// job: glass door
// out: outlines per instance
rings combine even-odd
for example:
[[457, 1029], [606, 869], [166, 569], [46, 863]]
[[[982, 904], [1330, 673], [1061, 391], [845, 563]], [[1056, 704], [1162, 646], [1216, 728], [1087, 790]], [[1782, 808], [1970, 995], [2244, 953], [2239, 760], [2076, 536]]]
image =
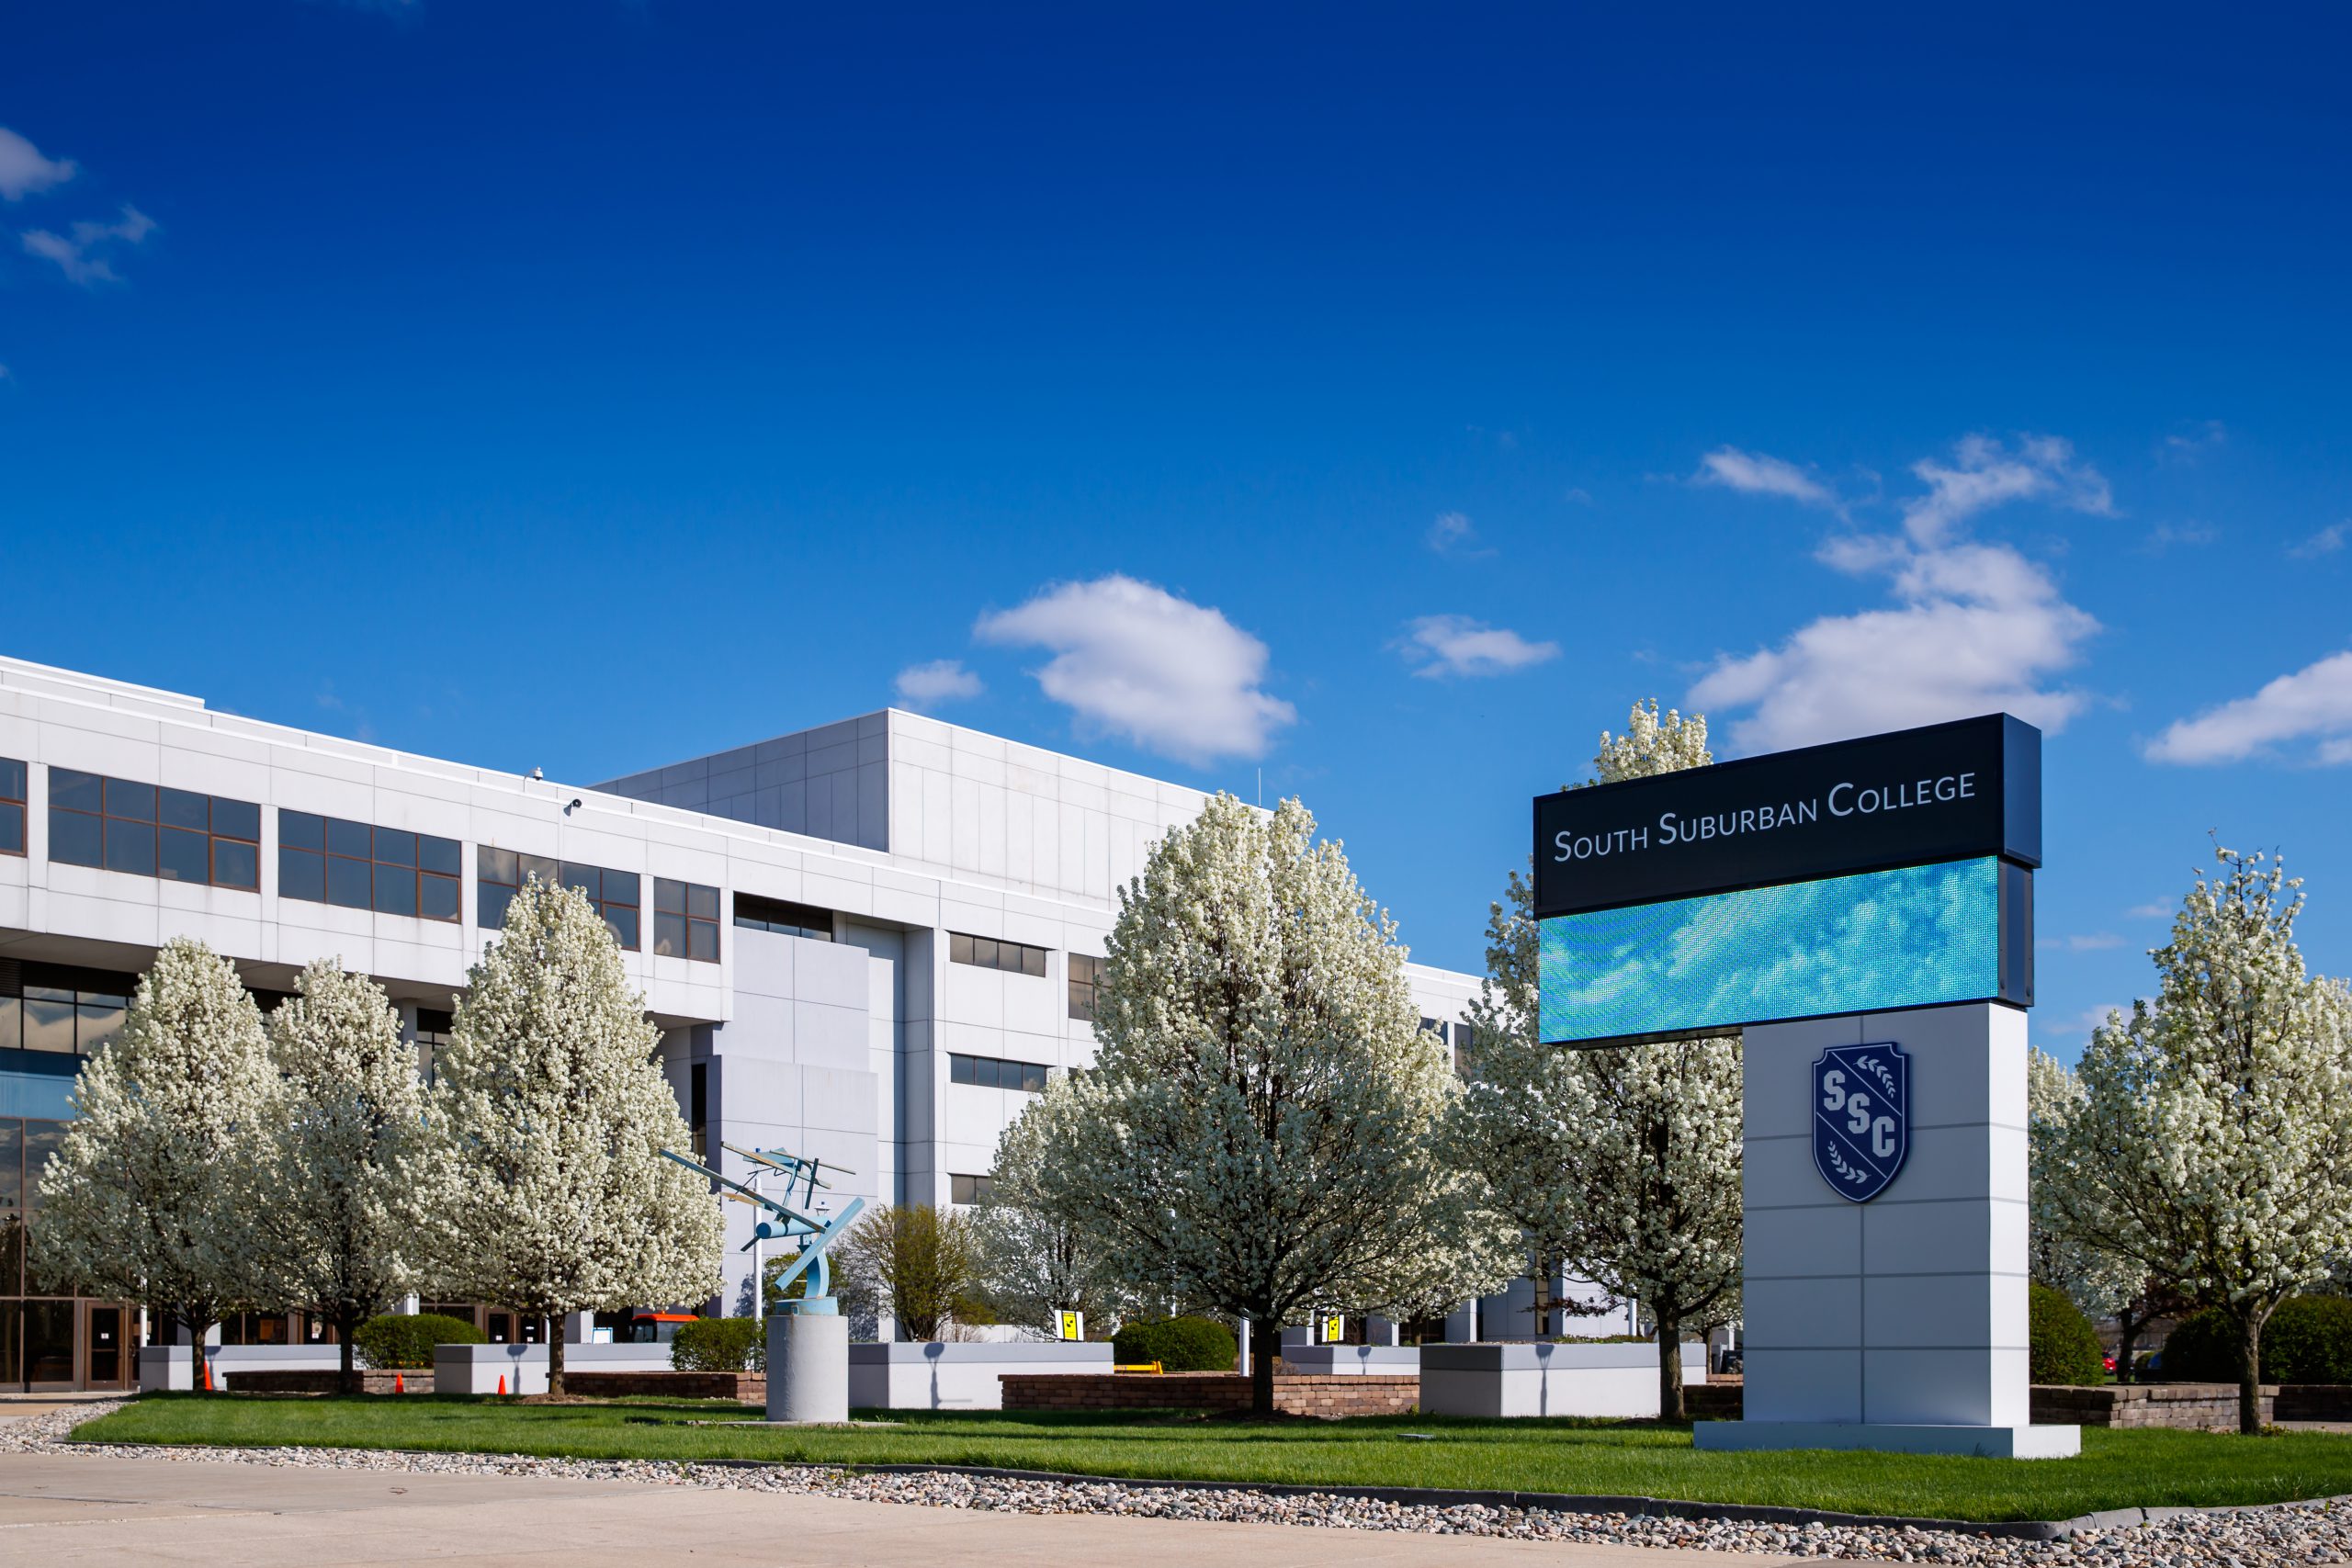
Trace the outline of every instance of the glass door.
[[84, 1342], [86, 1348], [87, 1370], [85, 1386], [94, 1389], [125, 1387], [130, 1381], [126, 1312], [119, 1303], [87, 1303], [84, 1309]]
[[23, 1309], [23, 1345], [25, 1388], [36, 1392], [68, 1391], [76, 1388], [75, 1331], [78, 1303], [71, 1300], [27, 1300]]

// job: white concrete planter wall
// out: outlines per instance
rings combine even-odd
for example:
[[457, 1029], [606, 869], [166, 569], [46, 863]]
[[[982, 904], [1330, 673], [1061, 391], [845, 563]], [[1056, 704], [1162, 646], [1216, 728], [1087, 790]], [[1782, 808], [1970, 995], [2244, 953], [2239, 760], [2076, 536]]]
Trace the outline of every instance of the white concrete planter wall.
[[1023, 1342], [933, 1342], [905, 1344], [853, 1344], [850, 1348], [850, 1402], [854, 1408], [933, 1409], [1001, 1409], [1001, 1375], [1106, 1373], [1114, 1369], [1114, 1347], [1106, 1342], [1081, 1343], [1034, 1340]]
[[[509, 1344], [435, 1346], [434, 1367], [435, 1393], [495, 1394], [502, 1376], [511, 1395], [546, 1393], [548, 1371], [548, 1349], [544, 1344]], [[667, 1344], [566, 1344], [566, 1371], [664, 1371], [672, 1370], [671, 1352]]]
[[[1475, 1416], [1555, 1416], [1657, 1417], [1659, 1414], [1657, 1348], [1650, 1343], [1585, 1344], [1581, 1343], [1425, 1345], [1420, 1348], [1420, 1408], [1425, 1414]], [[1682, 1345], [1682, 1375], [1686, 1384], [1706, 1382], [1706, 1350], [1701, 1343]]]
[[[340, 1348], [335, 1344], [314, 1345], [210, 1346], [208, 1356], [216, 1382], [226, 1377], [230, 1390], [236, 1388], [235, 1378], [240, 1371], [335, 1371], [340, 1369]], [[140, 1349], [138, 1385], [141, 1391], [191, 1391], [194, 1386], [194, 1355], [188, 1346], [150, 1346]]]
[[1321, 1375], [1410, 1375], [1419, 1371], [1422, 1364], [1419, 1347], [1360, 1345], [1283, 1346], [1281, 1353], [1283, 1360], [1295, 1372]]

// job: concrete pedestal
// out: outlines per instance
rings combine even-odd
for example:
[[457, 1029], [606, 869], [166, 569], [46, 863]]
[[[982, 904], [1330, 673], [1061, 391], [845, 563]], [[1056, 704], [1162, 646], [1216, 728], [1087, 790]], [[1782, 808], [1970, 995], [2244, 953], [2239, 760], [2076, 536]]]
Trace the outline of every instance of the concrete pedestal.
[[[2079, 1427], [2030, 1426], [2027, 1282], [2026, 1014], [1983, 1002], [1752, 1028], [1744, 1032], [1745, 1421], [1699, 1423], [1693, 1439], [1703, 1450], [1856, 1449], [2056, 1458], [2079, 1452]], [[1896, 1177], [1870, 1202], [1849, 1202], [1834, 1192], [1814, 1166], [1812, 1066], [1826, 1048], [1883, 1042], [1898, 1044], [1911, 1058], [1909, 1151]]]
[[846, 1422], [849, 1417], [849, 1324], [838, 1314], [808, 1312], [802, 1302], [802, 1312], [773, 1314], [767, 1320], [767, 1379], [766, 1418], [773, 1422]]

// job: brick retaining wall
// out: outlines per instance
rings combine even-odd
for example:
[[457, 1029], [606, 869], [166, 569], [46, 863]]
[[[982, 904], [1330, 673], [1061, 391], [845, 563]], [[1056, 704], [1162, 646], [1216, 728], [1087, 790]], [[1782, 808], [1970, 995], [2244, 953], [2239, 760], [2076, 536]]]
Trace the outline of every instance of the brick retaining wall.
[[764, 1404], [767, 1391], [764, 1372], [691, 1371], [566, 1371], [566, 1393], [589, 1397], [662, 1397], [729, 1400], [746, 1404]]
[[[326, 1394], [340, 1392], [339, 1371], [254, 1370], [226, 1374], [229, 1390], [238, 1393]], [[389, 1371], [361, 1370], [362, 1392], [371, 1394], [393, 1394], [396, 1373]], [[429, 1370], [401, 1371], [397, 1375], [407, 1393], [428, 1394], [434, 1391], [435, 1373]]]
[[2352, 1421], [2352, 1385], [2330, 1384], [2289, 1384], [2278, 1387], [2275, 1409], [2278, 1420]]
[[[2167, 1428], [2232, 1432], [2238, 1429], [2238, 1387], [2233, 1384], [2183, 1382], [2078, 1387], [2035, 1385], [2031, 1390], [2030, 1420], [2037, 1424]], [[2264, 1385], [2260, 1414], [2265, 1424], [2274, 1419], [2276, 1385]]]
[[[1246, 1411], [1251, 1404], [1250, 1381], [1238, 1374], [1197, 1372], [1160, 1374], [1007, 1374], [1001, 1377], [1004, 1409], [1036, 1411], [1186, 1409], [1215, 1411]], [[1274, 1379], [1275, 1407], [1283, 1413], [1328, 1418], [1413, 1413], [1419, 1403], [1418, 1375], [1327, 1375], [1278, 1373]]]

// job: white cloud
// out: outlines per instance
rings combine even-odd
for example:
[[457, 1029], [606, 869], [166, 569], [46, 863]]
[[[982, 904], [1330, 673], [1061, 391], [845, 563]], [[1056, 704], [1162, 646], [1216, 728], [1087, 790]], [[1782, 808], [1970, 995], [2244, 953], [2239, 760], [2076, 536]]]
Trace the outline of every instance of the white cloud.
[[1724, 487], [1743, 493], [1774, 495], [1807, 504], [1835, 508], [1837, 496], [1800, 467], [1783, 459], [1724, 446], [1704, 455], [1695, 483]]
[[901, 704], [922, 712], [952, 701], [967, 700], [979, 694], [984, 688], [981, 680], [955, 659], [943, 659], [903, 668], [895, 678], [894, 690]]
[[1689, 705], [1707, 711], [1753, 709], [1732, 728], [1733, 741], [1743, 751], [1770, 750], [1999, 711], [2010, 712], [2054, 734], [2088, 701], [2081, 693], [2048, 684], [2048, 676], [2076, 662], [2079, 645], [2099, 628], [2091, 615], [2064, 600], [2045, 570], [2006, 546], [1970, 544], [1915, 551], [1896, 541], [1847, 541], [1825, 548], [1825, 559], [1844, 570], [1891, 575], [1894, 605], [1851, 615], [1823, 616], [1798, 629], [1783, 645], [1742, 657], [1725, 656], [1691, 689]]
[[2210, 419], [2192, 423], [2183, 429], [2167, 435], [2159, 455], [2174, 461], [2192, 459], [2224, 445], [2227, 440], [2227, 429], [2220, 420]]
[[1091, 581], [1051, 585], [1017, 608], [981, 616], [975, 635], [990, 643], [1043, 646], [1057, 655], [1035, 675], [1046, 695], [1072, 708], [1082, 727], [1125, 737], [1143, 748], [1197, 765], [1228, 756], [1259, 757], [1269, 749], [1273, 732], [1296, 721], [1293, 705], [1261, 690], [1269, 651], [1261, 641], [1231, 624], [1218, 610], [1192, 604], [1154, 585], [1116, 573]]
[[1558, 657], [1561, 650], [1556, 642], [1532, 642], [1510, 629], [1490, 626], [1464, 615], [1442, 615], [1419, 617], [1409, 624], [1403, 647], [1408, 657], [1421, 663], [1415, 675], [1432, 678], [1492, 676], [1512, 672]]
[[1487, 557], [1496, 553], [1491, 548], [1484, 547], [1476, 529], [1467, 515], [1459, 512], [1449, 512], [1441, 514], [1435, 519], [1426, 536], [1429, 547], [1439, 554], [1471, 558]]
[[2042, 948], [2078, 953], [2112, 950], [2122, 946], [2122, 939], [2114, 933], [2098, 932], [2040, 939], [2036, 945]]
[[2125, 911], [2126, 917], [2136, 919], [2170, 919], [2176, 912], [2177, 906], [2172, 901], [2155, 900], [2132, 907]]
[[2324, 527], [2289, 549], [2288, 554], [2294, 558], [2310, 559], [2342, 552], [2352, 540], [2352, 520], [2346, 520]]
[[2127, 1003], [2096, 1006], [2073, 1015], [2058, 1016], [2033, 1015], [2032, 1031], [2039, 1046], [2053, 1055], [2076, 1051], [2088, 1043], [2095, 1030], [2106, 1022], [2111, 1010], [2128, 1020], [2132, 1015], [2131, 1004]]
[[2144, 537], [2141, 547], [2143, 552], [2152, 555], [2161, 555], [2175, 546], [2196, 547], [2212, 543], [2218, 536], [2218, 531], [2207, 525], [2193, 524], [2158, 525]]
[[5, 127], [0, 127], [0, 198], [14, 202], [72, 180], [78, 171], [73, 160], [46, 158], [25, 136]]
[[2144, 749], [2151, 761], [2186, 764], [2224, 763], [2270, 752], [2283, 743], [2307, 739], [2315, 742], [2314, 760], [2330, 764], [2352, 762], [2352, 650], [2326, 657], [2297, 671], [2274, 679], [2251, 696], [2234, 699], [2189, 718], [2176, 721]]
[[121, 209], [121, 219], [112, 224], [80, 220], [72, 225], [69, 237], [44, 229], [25, 231], [21, 237], [25, 252], [55, 262], [69, 281], [84, 285], [119, 280], [106, 254], [92, 254], [117, 243], [136, 245], [157, 227], [154, 220], [127, 203]]
[[1979, 512], [2017, 500], [2040, 499], [2095, 515], [2113, 515], [2112, 494], [2107, 481], [2091, 465], [2075, 463], [2071, 444], [2057, 436], [2021, 436], [2014, 452], [1991, 436], [1970, 435], [1956, 445], [1952, 463], [1923, 458], [1911, 470], [1928, 488], [1927, 493], [1908, 501], [1903, 507], [1904, 526], [1913, 543], [1924, 548], [1939, 546], [1953, 535], [1958, 525]]

